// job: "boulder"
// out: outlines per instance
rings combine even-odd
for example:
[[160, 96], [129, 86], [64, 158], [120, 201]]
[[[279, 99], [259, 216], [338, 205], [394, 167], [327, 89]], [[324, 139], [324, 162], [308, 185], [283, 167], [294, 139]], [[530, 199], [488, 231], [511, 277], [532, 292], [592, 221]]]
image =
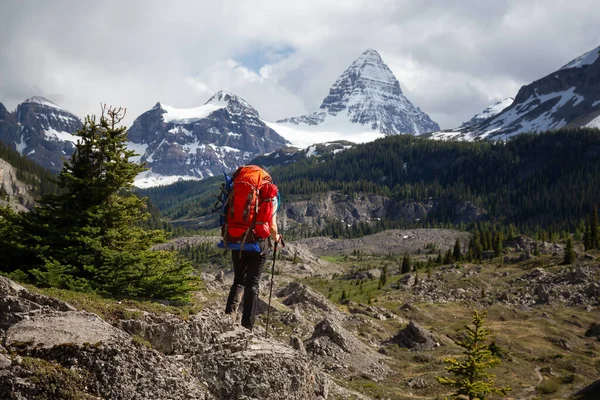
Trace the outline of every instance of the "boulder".
[[306, 355], [307, 353], [304, 344], [301, 340], [301, 339], [296, 336], [292, 336], [290, 339], [290, 346], [296, 350], [302, 355]]
[[395, 344], [409, 349], [420, 350], [431, 350], [441, 345], [435, 338], [433, 334], [412, 321], [411, 320], [407, 327], [402, 330], [395, 336], [387, 341], [386, 344]]
[[340, 370], [340, 373], [347, 376], [351, 376], [357, 373], [365, 375], [376, 381], [386, 376], [390, 371], [388, 366], [379, 362], [383, 355], [373, 350], [359, 340], [336, 321], [329, 317], [316, 324], [312, 337], [304, 342], [308, 355], [315, 360], [323, 363], [332, 364], [337, 364], [336, 370]]
[[6, 330], [11, 326], [23, 320], [36, 316], [48, 314], [57, 311], [75, 311], [75, 308], [64, 302], [36, 293], [28, 291], [22, 286], [7, 278], [0, 276], [0, 329]]
[[579, 400], [596, 400], [600, 399], [600, 380], [596, 380], [596, 381], [583, 388], [574, 394], [572, 398]]
[[338, 319], [343, 319], [342, 313], [328, 300], [324, 296], [305, 285], [295, 282], [289, 284], [275, 294], [279, 298], [286, 297], [280, 302], [289, 307], [295, 306], [300, 308], [309, 315], [315, 318], [321, 318], [326, 315], [328, 315]]
[[402, 286], [410, 287], [414, 285], [415, 285], [415, 280], [416, 282], [414, 275], [410, 274], [407, 274], [402, 277], [394, 284], [394, 288], [399, 288]]
[[425, 388], [429, 386], [426, 380], [422, 378], [418, 377], [414, 378], [412, 378], [407, 381], [406, 385], [411, 388], [420, 389], [421, 389]]
[[592, 323], [589, 328], [585, 333], [585, 336], [588, 337], [595, 337], [599, 339], [600, 341], [600, 323]]
[[112, 326], [101, 319], [97, 315], [90, 313], [77, 311], [75, 312], [58, 312], [47, 315], [41, 315], [31, 319], [24, 320], [10, 327], [6, 333], [6, 345], [10, 347], [13, 343], [24, 343], [29, 342], [38, 347], [50, 348], [66, 343], [77, 346], [81, 346], [85, 343], [93, 344], [98, 343], [119, 345], [130, 341], [131, 337], [124, 332]]

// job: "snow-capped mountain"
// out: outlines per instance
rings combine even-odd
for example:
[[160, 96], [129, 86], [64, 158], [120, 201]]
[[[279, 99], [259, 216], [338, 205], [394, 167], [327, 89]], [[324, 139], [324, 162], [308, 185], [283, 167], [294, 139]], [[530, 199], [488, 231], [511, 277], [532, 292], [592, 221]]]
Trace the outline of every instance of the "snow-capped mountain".
[[431, 135], [434, 139], [449, 140], [504, 140], [524, 132], [540, 132], [568, 127], [596, 126], [600, 124], [600, 46], [575, 59], [556, 71], [520, 89], [512, 104], [494, 116], [474, 125], [468, 125], [449, 131], [437, 132]]
[[129, 148], [139, 153], [141, 162], [147, 162], [150, 169], [136, 178], [136, 186], [145, 187], [172, 183], [181, 179], [199, 179], [230, 171], [259, 155], [277, 150], [289, 144], [286, 140], [262, 121], [257, 111], [243, 99], [233, 94], [220, 91], [213, 96], [202, 106], [189, 109], [179, 109], [160, 103], [138, 117], [129, 130]]
[[468, 121], [462, 124], [461, 128], [469, 127], [477, 125], [501, 112], [508, 107], [514, 102], [514, 98], [508, 97], [493, 104], [481, 112], [477, 114], [472, 118]]
[[[317, 128], [316, 130], [328, 130], [342, 132], [376, 132], [384, 134], [400, 134], [407, 133], [416, 135], [439, 130], [439, 126], [425, 113], [407, 99], [402, 92], [398, 81], [376, 50], [368, 49], [360, 55], [333, 85], [317, 111], [309, 115], [279, 120], [278, 124], [307, 126]], [[348, 135], [346, 139], [354, 141], [352, 137]]]
[[35, 96], [18, 105], [15, 112], [8, 112], [4, 106], [0, 105], [0, 140], [20, 153], [27, 156], [49, 170], [56, 172], [61, 170], [64, 158], [69, 158], [75, 149], [74, 144], [77, 139], [73, 134], [83, 126], [82, 121], [75, 115], [43, 97]]

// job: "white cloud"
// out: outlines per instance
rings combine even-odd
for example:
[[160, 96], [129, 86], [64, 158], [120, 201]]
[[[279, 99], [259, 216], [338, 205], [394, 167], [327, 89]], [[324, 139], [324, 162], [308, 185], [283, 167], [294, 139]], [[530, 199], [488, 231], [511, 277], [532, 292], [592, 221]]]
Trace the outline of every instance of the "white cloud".
[[[128, 107], [128, 123], [159, 100], [178, 107], [192, 107], [203, 103], [218, 89], [230, 90], [247, 99], [264, 117], [272, 120], [300, 114], [316, 109], [335, 79], [366, 47], [377, 48], [397, 76], [406, 95], [444, 127], [456, 126], [498, 98], [515, 95], [519, 87], [558, 68], [579, 55], [600, 44], [600, 27], [597, 23], [596, 2], [591, 0], [566, 1], [558, 0], [501, 0], [493, 2], [470, 0], [420, 2], [416, 0], [315, 0], [295, 1], [269, 0], [179, 1], [175, 3], [153, 0], [108, 1], [95, 3], [74, 0], [0, 2], [0, 99], [10, 110], [27, 97], [38, 94], [45, 96], [80, 115], [97, 112], [101, 102]], [[238, 63], [243, 56], [263, 53], [266, 64], [258, 67]]]

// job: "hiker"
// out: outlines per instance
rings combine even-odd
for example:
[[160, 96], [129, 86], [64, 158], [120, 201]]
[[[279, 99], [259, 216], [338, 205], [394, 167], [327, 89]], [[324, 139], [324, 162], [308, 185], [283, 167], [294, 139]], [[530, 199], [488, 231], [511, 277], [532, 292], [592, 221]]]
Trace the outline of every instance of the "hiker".
[[222, 234], [223, 240], [219, 243], [219, 247], [232, 250], [232, 259], [234, 270], [234, 280], [228, 296], [225, 311], [235, 322], [240, 301], [243, 293], [243, 308], [241, 324], [247, 329], [252, 330], [256, 317], [260, 277], [267, 260], [269, 248], [281, 240], [281, 235], [277, 232], [276, 213], [279, 201], [277, 188], [272, 182], [270, 175], [260, 167], [252, 165], [239, 167], [230, 178], [226, 177], [225, 192], [226, 197], [222, 207]]

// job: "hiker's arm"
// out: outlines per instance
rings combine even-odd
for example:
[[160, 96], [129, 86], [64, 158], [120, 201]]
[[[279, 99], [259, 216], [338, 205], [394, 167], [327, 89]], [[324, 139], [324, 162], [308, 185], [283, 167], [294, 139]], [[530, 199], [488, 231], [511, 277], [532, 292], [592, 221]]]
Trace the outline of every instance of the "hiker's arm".
[[274, 214], [271, 219], [270, 226], [271, 237], [273, 241], [278, 242], [279, 238], [276, 219], [276, 214]]

